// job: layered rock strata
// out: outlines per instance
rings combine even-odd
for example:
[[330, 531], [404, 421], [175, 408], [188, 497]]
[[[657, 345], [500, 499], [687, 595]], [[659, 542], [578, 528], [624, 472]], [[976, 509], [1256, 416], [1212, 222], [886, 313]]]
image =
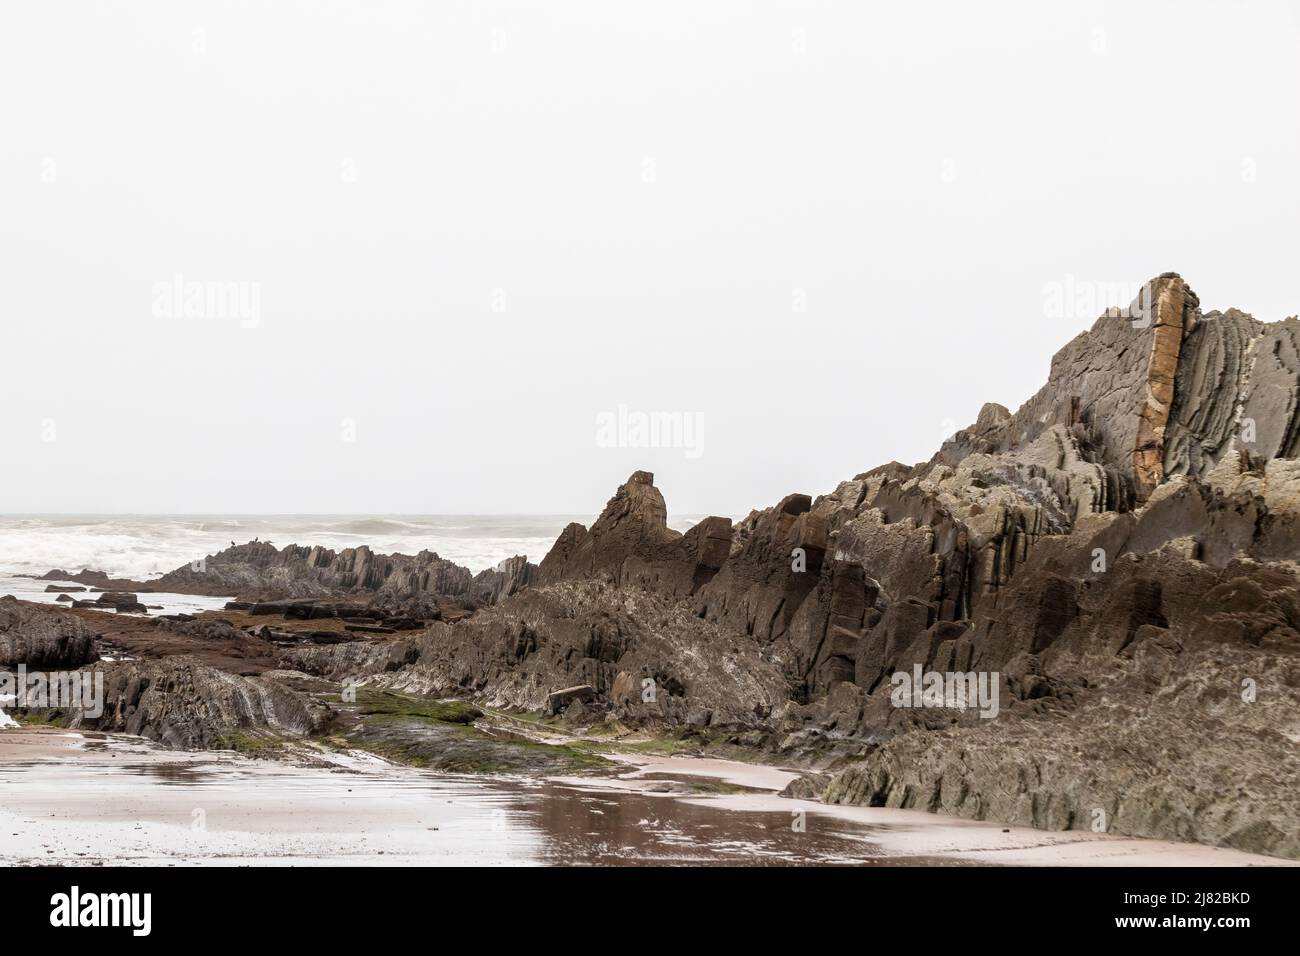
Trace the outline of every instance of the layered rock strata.
[[69, 580], [143, 592], [170, 592], [188, 594], [233, 595], [260, 600], [352, 596], [383, 600], [395, 608], [415, 600], [439, 598], [492, 604], [528, 586], [537, 567], [519, 555], [478, 574], [426, 550], [413, 555], [375, 553], [368, 545], [336, 551], [325, 547], [289, 545], [279, 549], [267, 541], [234, 546], [181, 567], [147, 583], [110, 580], [103, 572], [87, 571], [73, 573], [57, 570], [45, 574], [44, 579]]
[[[1055, 355], [1048, 383], [1016, 412], [990, 404], [927, 463], [873, 468], [818, 498], [796, 493], [736, 524], [713, 517], [682, 536], [667, 529], [665, 503], [648, 473], [634, 473], [591, 527], [567, 527], [540, 567], [534, 588], [495, 612], [508, 615], [521, 601], [536, 609], [529, 634], [546, 633], [546, 619], [580, 611], [575, 588], [598, 584], [635, 597], [650, 620], [688, 614], [667, 632], [670, 646], [618, 645], [518, 640], [510, 653], [482, 653], [510, 641], [470, 632], [445, 638], [384, 680], [467, 689], [540, 710], [553, 690], [590, 684], [594, 696], [582, 708], [627, 716], [626, 698], [655, 656], [721, 658], [741, 647], [749, 674], [779, 673], [785, 695], [751, 697], [760, 707], [720, 706], [720, 698], [754, 689], [670, 673], [683, 703], [647, 719], [692, 720], [742, 741], [762, 740], [785, 760], [845, 767], [826, 792], [828, 799], [920, 807], [1051, 827], [1089, 826], [1100, 807], [1112, 832], [1191, 839], [1295, 856], [1300, 794], [1300, 492], [1297, 321], [1263, 324], [1237, 311], [1206, 313], [1181, 277], [1167, 273], [1150, 282], [1134, 307], [1105, 315]], [[890, 678], [915, 669], [995, 675], [1001, 714], [895, 706]]]
[[[490, 705], [551, 713], [579, 726], [607, 720], [672, 731], [818, 770], [800, 789], [832, 801], [921, 808], [1052, 828], [1104, 828], [1112, 833], [1182, 839], [1300, 858], [1300, 399], [1300, 321], [1263, 323], [1235, 310], [1205, 313], [1184, 280], [1170, 272], [1151, 281], [1132, 308], [1110, 312], [1056, 353], [1046, 385], [1015, 412], [991, 403], [923, 464], [890, 463], [859, 474], [824, 495], [792, 494], [738, 522], [710, 517], [683, 535], [667, 528], [667, 505], [649, 472], [634, 472], [591, 526], [569, 525], [536, 570], [519, 558], [480, 585], [436, 559], [251, 545], [207, 559], [228, 592], [291, 590], [290, 596], [452, 593], [494, 604], [468, 618], [376, 640], [283, 649], [280, 666], [329, 681], [350, 679], [417, 694], [470, 695]], [[980, 676], [997, 706], [901, 705], [893, 692], [899, 675], [918, 673]]]

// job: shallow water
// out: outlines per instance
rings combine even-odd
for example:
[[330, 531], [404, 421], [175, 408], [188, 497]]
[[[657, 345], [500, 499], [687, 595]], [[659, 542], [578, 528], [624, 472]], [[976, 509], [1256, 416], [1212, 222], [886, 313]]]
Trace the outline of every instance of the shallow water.
[[64, 747], [47, 746], [54, 734], [26, 734], [38, 741], [27, 756], [9, 749], [0, 788], [0, 828], [6, 828], [0, 860], [9, 863], [113, 861], [132, 863], [187, 863], [548, 864], [896, 863], [865, 841], [868, 827], [828, 819], [798, 828], [791, 812], [751, 812], [683, 802], [670, 795], [588, 790], [584, 782], [536, 781], [435, 774], [384, 765], [358, 755], [331, 769], [286, 767], [224, 755], [183, 755], [161, 752], [128, 738], [59, 736]]
[[136, 737], [24, 729], [0, 732], [0, 864], [181, 864], [549, 865], [728, 864], [909, 865], [1016, 864], [1113, 865], [1276, 865], [1284, 861], [1205, 847], [1077, 832], [1053, 833], [885, 808], [833, 807], [781, 798], [773, 790], [793, 775], [777, 769], [711, 760], [630, 757], [617, 775], [547, 780], [450, 775], [393, 766], [363, 754], [324, 752], [313, 766], [291, 766], [224, 753], [187, 754], [161, 750]]
[[[230, 546], [258, 539], [276, 544], [320, 545], [338, 550], [367, 545], [377, 552], [413, 555], [426, 548], [477, 573], [520, 553], [539, 563], [564, 527], [573, 520], [590, 525], [594, 515], [0, 515], [0, 574], [42, 574], [55, 568], [73, 572], [87, 568], [143, 582]], [[671, 515], [669, 526], [685, 532], [703, 516]]]
[[[147, 616], [182, 613], [197, 614], [203, 611], [220, 609], [234, 597], [223, 597], [188, 595], [165, 592], [139, 593], [140, 602], [151, 607], [156, 606], [160, 609], [147, 611]], [[57, 601], [61, 594], [45, 592], [46, 585], [77, 586], [76, 582], [57, 580], [42, 580], [0, 575], [0, 596], [13, 595], [21, 600], [70, 607], [70, 603]], [[98, 595], [94, 592], [70, 592], [69, 597], [78, 600], [95, 600]], [[116, 611], [110, 609], [101, 613], [117, 615]]]

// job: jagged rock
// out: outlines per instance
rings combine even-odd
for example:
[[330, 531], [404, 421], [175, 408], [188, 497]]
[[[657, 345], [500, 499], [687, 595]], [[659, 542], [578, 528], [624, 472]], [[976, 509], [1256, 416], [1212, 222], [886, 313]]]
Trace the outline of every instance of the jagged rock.
[[420, 618], [392, 614], [382, 607], [362, 607], [351, 603], [311, 598], [289, 598], [280, 600], [259, 602], [248, 607], [247, 612], [252, 616], [280, 615], [287, 620], [307, 621], [341, 618], [347, 630], [383, 634], [391, 633], [396, 630], [416, 630], [424, 627], [426, 621], [441, 619], [441, 613], [436, 605], [428, 605], [422, 600], [398, 602], [420, 614]]
[[1184, 333], [1199, 321], [1199, 301], [1178, 275], [1169, 272], [1149, 282], [1136, 302], [1122, 314], [1103, 315], [1090, 331], [1078, 336], [1054, 356], [1048, 383], [1012, 416], [988, 415], [944, 444], [936, 460], [953, 467], [970, 453], [996, 454], [1031, 444], [1043, 432], [1059, 425], [1073, 431], [1077, 426], [1089, 450], [1087, 457], [1103, 466], [1110, 489], [1111, 507], [1122, 509], [1146, 498], [1163, 477], [1165, 432], [1175, 398], [1175, 383]]
[[[998, 718], [967, 725], [909, 729], [835, 775], [822, 794], [826, 802], [923, 809], [971, 818], [1054, 829], [1090, 830], [1099, 820], [1111, 834], [1191, 841], [1300, 859], [1300, 778], [1293, 740], [1275, 728], [1292, 725], [1300, 702], [1300, 675], [1293, 655], [1261, 657], [1243, 645], [1207, 645], [1183, 653], [1160, 644], [1160, 636], [1151, 636], [1143, 653], [1159, 660], [1106, 672], [1103, 680], [1067, 718], [1045, 719], [1035, 710], [1016, 707]], [[1267, 695], [1247, 704], [1240, 691], [1247, 679], [1268, 688]], [[1151, 688], [1148, 674], [1160, 673], [1159, 686]]]
[[[1214, 823], [1155, 820], [1156, 807], [1201, 801], [1178, 776], [1142, 783], [1139, 809], [1126, 811], [1112, 794], [1133, 782], [1118, 755], [1094, 772], [1057, 748], [1051, 715], [1069, 714], [1094, 736], [1112, 733], [1107, 693], [1144, 693], [1181, 681], [1215, 654], [1247, 662], [1288, 682], [1276, 713], [1294, 725], [1300, 654], [1300, 417], [1300, 321], [1264, 324], [1236, 311], [1204, 314], [1183, 280], [1170, 272], [1150, 282], [1133, 309], [1106, 315], [1055, 355], [1048, 383], [1015, 413], [990, 403], [927, 464], [893, 463], [858, 475], [817, 500], [794, 494], [715, 535], [695, 530], [679, 538], [665, 529], [666, 505], [646, 472], [632, 475], [590, 530], [570, 525], [540, 566], [542, 583], [601, 581], [679, 604], [779, 669], [788, 695], [760, 725], [783, 733], [782, 754], [844, 759], [878, 748], [878, 757], [845, 774], [836, 799], [945, 809], [1043, 826], [1078, 825], [1083, 790], [1107, 791], [1127, 833], [1197, 839], [1297, 856], [1300, 850], [1268, 820], [1295, 820], [1297, 800], [1257, 775], [1264, 810], [1214, 809]], [[992, 674], [1007, 721], [966, 712], [895, 708], [890, 701], [890, 675], [912, 669]], [[1183, 739], [1208, 762], [1188, 772], [1212, 773], [1213, 760], [1236, 759], [1259, 774], [1282, 761], [1275, 781], [1295, 779], [1300, 759], [1235, 733], [1232, 759], [1201, 728], [1195, 711], [1171, 700], [1168, 720], [1154, 721], [1165, 741]], [[650, 671], [616, 656], [591, 684], [621, 719], [644, 718], [639, 680]], [[514, 684], [510, 674], [548, 651], [532, 640], [525, 654], [462, 670], [458, 684], [477, 691]], [[1008, 762], [978, 741], [1005, 741], [1009, 726], [1033, 745]], [[1238, 690], [1197, 672], [1200, 704]], [[967, 745], [989, 754], [987, 765], [957, 773]], [[710, 541], [708, 574], [698, 576], [700, 548], [682, 546], [691, 535]], [[1147, 746], [1146, 767], [1160, 768], [1159, 737]], [[1033, 787], [1010, 786], [1006, 774], [1032, 775]], [[530, 634], [542, 633], [544, 622], [530, 620]], [[686, 713], [696, 692], [688, 681]]]
[[731, 520], [711, 516], [684, 535], [668, 528], [665, 502], [648, 471], [635, 472], [608, 503], [590, 530], [576, 523], [567, 526], [536, 572], [539, 585], [577, 578], [597, 578], [617, 584], [636, 584], [674, 595], [688, 595], [712, 578], [727, 557], [731, 546]]
[[596, 696], [595, 689], [590, 685], [584, 684], [557, 690], [547, 695], [545, 707], [546, 712], [553, 715], [568, 711], [572, 706], [576, 706], [580, 709], [574, 714], [575, 718], [582, 715], [581, 703], [593, 700]]
[[76, 617], [26, 605], [9, 596], [0, 599], [0, 668], [11, 669], [23, 664], [33, 670], [73, 670], [99, 659], [92, 632]]
[[287, 651], [280, 664], [287, 669], [297, 670], [331, 680], [342, 681], [397, 671], [416, 663], [420, 656], [415, 645], [406, 639], [389, 642], [359, 642], [329, 647], [313, 648], [294, 648]]
[[79, 584], [89, 586], [91, 590], [125, 590], [148, 591], [148, 587], [139, 587], [136, 582], [114, 579], [104, 572], [86, 569], [75, 573], [55, 569], [39, 576], [35, 576], [35, 580], [73, 581]]
[[332, 679], [363, 678], [369, 683], [422, 695], [474, 694], [487, 705], [544, 711], [551, 690], [588, 684], [596, 695], [587, 705], [588, 716], [605, 711], [643, 721], [685, 726], [695, 713], [709, 711], [710, 726], [754, 727], [785, 699], [789, 689], [776, 666], [762, 659], [757, 648], [700, 619], [685, 605], [635, 588], [619, 589], [592, 580], [531, 587], [497, 607], [487, 608], [456, 624], [436, 623], [420, 635], [371, 648], [346, 647], [287, 650], [282, 664]]
[[[634, 472], [590, 527], [570, 524], [536, 570], [520, 557], [476, 577], [427, 552], [413, 557], [251, 544], [208, 557], [205, 580], [215, 591], [270, 598], [248, 610], [311, 618], [327, 610], [363, 633], [432, 620], [438, 595], [489, 605], [467, 618], [396, 639], [285, 647], [279, 663], [302, 673], [424, 694], [473, 696], [492, 706], [545, 711], [584, 724], [602, 720], [719, 731], [735, 746], [765, 748], [791, 764], [837, 768], [833, 780], [809, 779], [797, 792], [839, 802], [915, 807], [1052, 828], [1087, 827], [1101, 808], [1115, 833], [1187, 839], [1300, 858], [1300, 757], [1295, 746], [1300, 719], [1300, 332], [1297, 319], [1265, 325], [1238, 311], [1204, 313], [1183, 279], [1169, 272], [1150, 282], [1133, 310], [1104, 316], [1055, 355], [1047, 384], [1015, 412], [990, 402], [928, 462], [875, 467], [816, 498], [796, 493], [737, 522], [710, 517], [682, 535], [667, 527], [667, 505], [648, 472]], [[997, 708], [896, 706], [890, 690], [895, 674], [983, 674]], [[222, 720], [145, 721], [185, 742]], [[284, 636], [262, 628], [276, 642], [327, 640], [321, 635]], [[167, 585], [199, 584], [185, 567]]]
[[531, 582], [537, 568], [521, 555], [517, 555], [500, 563], [493, 569], [481, 572], [475, 576], [471, 585], [470, 592], [475, 599], [487, 604], [494, 604], [528, 586]]
[[104, 669], [104, 712], [98, 719], [73, 710], [69, 726], [140, 735], [179, 750], [207, 749], [220, 744], [229, 732], [240, 729], [268, 730], [278, 735], [301, 736], [321, 732], [333, 715], [327, 706], [266, 677], [241, 677], [200, 664], [191, 658], [181, 657], [158, 661], [120, 663]]
[[804, 772], [793, 780], [781, 791], [780, 795], [786, 797], [794, 799], [802, 799], [819, 800], [831, 781], [831, 776], [825, 773], [811, 772]]
[[[292, 597], [301, 602], [315, 598], [336, 598], [344, 594], [375, 596], [402, 601], [432, 595], [493, 603], [527, 585], [534, 569], [523, 556], [513, 558], [494, 569], [476, 574], [427, 550], [414, 556], [375, 554], [367, 545], [338, 552], [326, 548], [289, 545], [279, 550], [270, 542], [252, 542], [232, 547], [176, 569], [144, 585], [133, 582], [112, 581], [102, 572], [87, 571], [74, 575], [53, 571], [43, 577], [101, 584], [106, 587], [210, 595], [234, 594], [264, 597], [273, 600]], [[229, 610], [250, 610], [257, 603], [237, 600]]]
[[1252, 363], [1252, 342], [1263, 324], [1234, 309], [1223, 314], [1210, 313], [1192, 327], [1185, 339], [1175, 385], [1175, 397], [1167, 432], [1164, 468], [1166, 474], [1199, 477], [1210, 471], [1226, 451], [1237, 430], [1238, 409], [1243, 400]]

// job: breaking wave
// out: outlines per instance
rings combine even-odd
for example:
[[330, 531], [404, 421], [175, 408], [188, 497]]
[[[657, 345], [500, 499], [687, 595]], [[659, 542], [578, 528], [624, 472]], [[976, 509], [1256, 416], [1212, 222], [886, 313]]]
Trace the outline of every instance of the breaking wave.
[[[318, 545], [339, 549], [369, 545], [375, 552], [414, 554], [427, 549], [476, 572], [491, 568], [513, 555], [524, 554], [537, 563], [543, 558], [562, 529], [573, 520], [589, 525], [594, 516], [546, 515], [447, 515], [443, 516], [291, 515], [12, 515], [0, 517], [0, 574], [41, 574], [56, 568], [74, 572], [84, 568], [107, 571], [110, 575], [146, 580], [237, 543], [258, 539], [282, 546], [287, 544]], [[679, 531], [694, 525], [698, 516], [680, 516], [670, 523]]]

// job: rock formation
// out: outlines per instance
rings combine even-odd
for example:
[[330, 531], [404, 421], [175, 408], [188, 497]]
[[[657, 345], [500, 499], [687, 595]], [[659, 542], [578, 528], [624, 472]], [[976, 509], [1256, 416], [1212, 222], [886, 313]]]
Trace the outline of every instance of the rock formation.
[[13, 669], [22, 664], [33, 670], [70, 670], [79, 668], [98, 659], [91, 631], [78, 619], [70, 615], [58, 613], [46, 613], [7, 596], [0, 599], [0, 669]]
[[[461, 690], [541, 711], [553, 692], [589, 685], [582, 712], [707, 727], [733, 741], [764, 746], [784, 760], [842, 768], [826, 790], [826, 799], [924, 808], [1048, 827], [1091, 827], [1099, 810], [1111, 832], [1190, 839], [1291, 856], [1299, 856], [1300, 729], [1300, 326], [1294, 319], [1268, 325], [1236, 311], [1201, 313], [1198, 298], [1176, 274], [1153, 279], [1133, 307], [1105, 315], [1055, 355], [1048, 383], [1015, 413], [991, 404], [922, 465], [882, 465], [817, 498], [797, 493], [737, 524], [711, 517], [684, 535], [667, 529], [665, 501], [646, 472], [633, 473], [590, 528], [570, 524], [540, 566], [532, 588], [488, 613], [416, 640], [409, 663], [383, 671], [383, 683], [418, 690]], [[914, 670], [987, 675], [997, 682], [1001, 714], [988, 720], [971, 709], [898, 707], [891, 696], [891, 677]], [[669, 705], [636, 707], [639, 680], [670, 686]], [[309, 669], [350, 650], [312, 649]]]
[[177, 749], [187, 750], [228, 747], [233, 734], [245, 729], [297, 737], [321, 731], [330, 721], [330, 708], [315, 699], [293, 690], [269, 677], [240, 677], [181, 656], [162, 661], [132, 662], [101, 668], [104, 675], [104, 712], [96, 718], [80, 712], [72, 713], [69, 726], [139, 735]]
[[[476, 577], [428, 552], [413, 557], [262, 544], [241, 545], [152, 583], [154, 588], [296, 600], [274, 608], [315, 608], [312, 598], [420, 601], [437, 594], [489, 605], [462, 619], [346, 643], [276, 649], [283, 669], [417, 694], [470, 695], [486, 705], [552, 713], [570, 724], [640, 724], [816, 771], [792, 791], [832, 801], [929, 809], [989, 820], [1190, 840], [1300, 859], [1300, 321], [1263, 323], [1235, 310], [1205, 313], [1182, 278], [1170, 272], [1150, 281], [1133, 307], [1108, 313], [1056, 353], [1047, 383], [1015, 412], [990, 403], [927, 462], [873, 467], [818, 497], [795, 493], [737, 523], [710, 517], [682, 535], [668, 528], [666, 503], [649, 472], [634, 472], [590, 527], [571, 523], [536, 569], [520, 557]], [[107, 726], [203, 746], [209, 727], [254, 720], [310, 733], [317, 716], [268, 677], [235, 686], [188, 666], [160, 671], [126, 675]], [[899, 699], [895, 691], [912, 675], [970, 676], [996, 706], [950, 697]], [[83, 653], [66, 624], [50, 624], [39, 642], [7, 645], [0, 605], [0, 654], [75, 660]]]
[[[115, 580], [98, 571], [67, 572], [54, 569], [41, 579], [71, 580], [118, 590], [214, 595], [235, 595], [254, 600], [350, 596], [383, 597], [394, 607], [405, 602], [441, 598], [491, 604], [529, 585], [536, 567], [520, 555], [502, 562], [497, 568], [474, 573], [427, 550], [413, 556], [376, 554], [367, 545], [336, 552], [326, 547], [289, 545], [279, 549], [269, 542], [248, 542], [182, 566], [147, 583]], [[104, 595], [99, 601], [114, 604]]]
[[619, 585], [641, 585], [676, 597], [687, 594], [712, 577], [728, 556], [732, 535], [730, 519], [709, 517], [684, 535], [668, 528], [666, 504], [650, 473], [639, 470], [618, 490], [590, 530], [578, 523], [567, 525], [537, 571], [536, 580], [539, 585], [570, 579], [595, 578]]
[[588, 684], [602, 709], [616, 718], [672, 724], [757, 729], [789, 693], [779, 669], [765, 659], [753, 643], [697, 619], [686, 605], [637, 588], [618, 588], [599, 581], [584, 580], [528, 589], [511, 600], [454, 624], [439, 622], [420, 635], [387, 643], [287, 649], [280, 666], [337, 681], [356, 677], [376, 685], [417, 694], [471, 694], [488, 706], [547, 711], [552, 693]]

